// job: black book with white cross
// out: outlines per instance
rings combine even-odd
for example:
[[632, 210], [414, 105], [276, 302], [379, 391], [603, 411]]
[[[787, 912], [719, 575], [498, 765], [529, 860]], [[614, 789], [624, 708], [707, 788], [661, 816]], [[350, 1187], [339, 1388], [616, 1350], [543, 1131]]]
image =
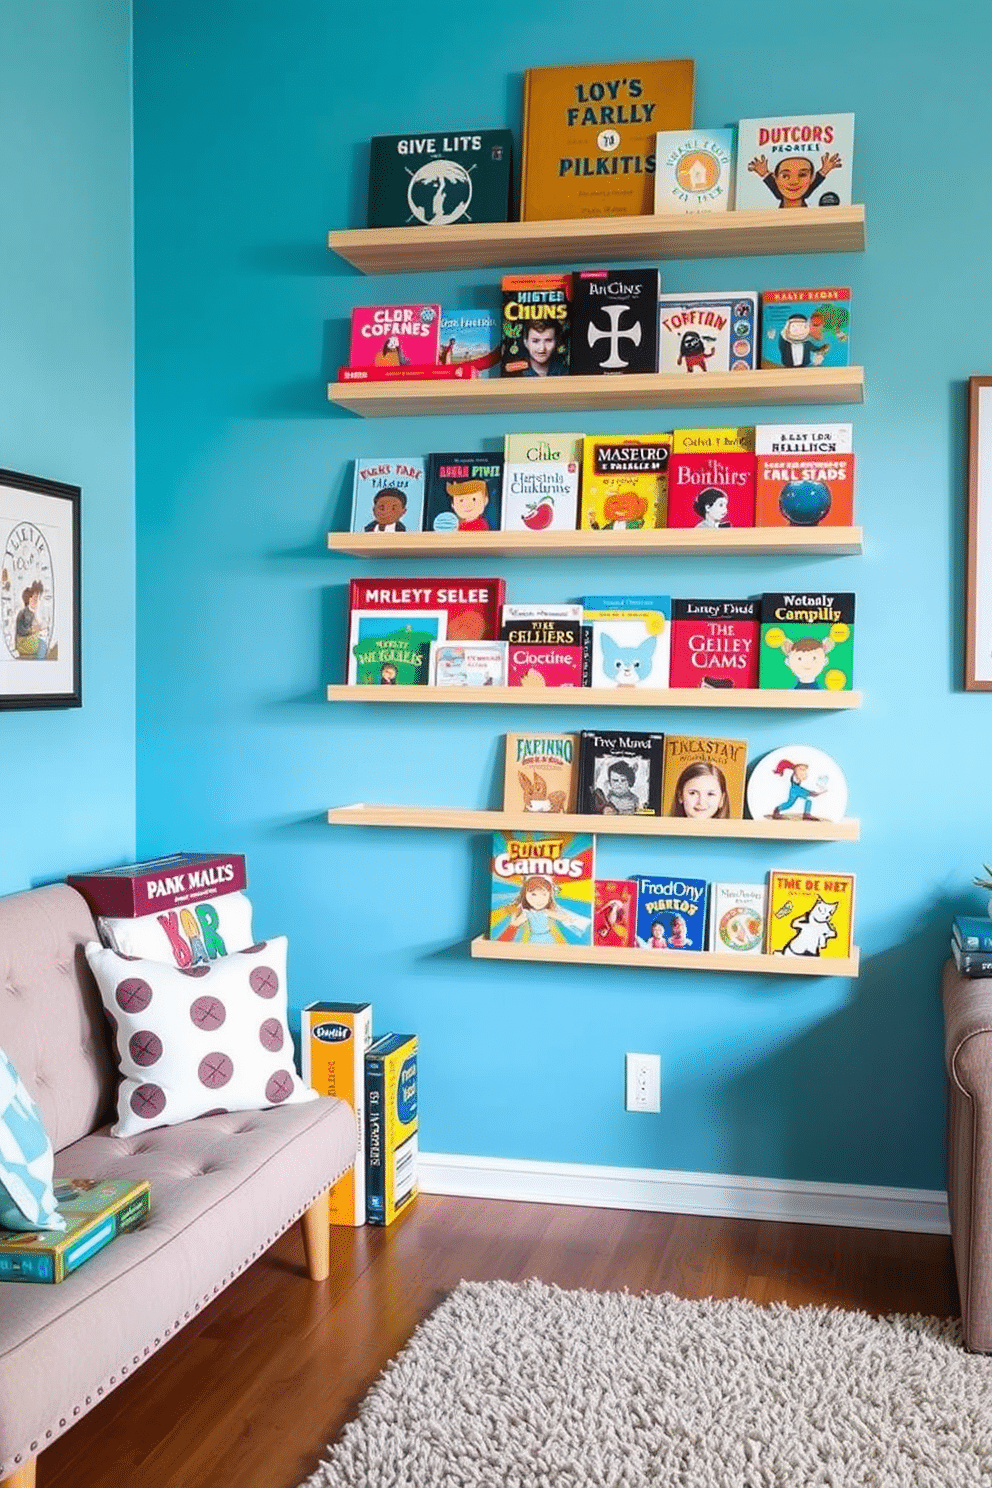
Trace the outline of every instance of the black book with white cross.
[[602, 375], [651, 372], [658, 371], [658, 306], [660, 275], [657, 269], [578, 270], [573, 276], [571, 373]]

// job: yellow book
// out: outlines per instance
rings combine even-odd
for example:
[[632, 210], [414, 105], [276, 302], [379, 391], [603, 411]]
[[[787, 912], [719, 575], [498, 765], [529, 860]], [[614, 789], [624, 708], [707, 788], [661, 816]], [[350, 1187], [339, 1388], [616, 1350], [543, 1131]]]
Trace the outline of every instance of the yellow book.
[[849, 957], [852, 949], [855, 878], [852, 874], [772, 870], [769, 875], [769, 886], [766, 953], [788, 957], [840, 959]]
[[315, 1002], [304, 1009], [301, 1015], [301, 1055], [303, 1079], [320, 1095], [333, 1096], [346, 1101], [354, 1110], [358, 1133], [358, 1156], [354, 1164], [333, 1186], [330, 1193], [329, 1212], [331, 1225], [358, 1227], [366, 1223], [366, 1202], [364, 1148], [366, 1113], [365, 1076], [365, 1053], [372, 1041], [372, 1007], [369, 1003]]
[[663, 815], [693, 819], [739, 819], [743, 818], [747, 756], [747, 741], [736, 739], [665, 734], [663, 749], [663, 780], [662, 787]]
[[665, 528], [667, 519], [668, 464], [672, 443], [671, 432], [643, 435], [588, 435], [583, 442], [583, 463], [580, 528], [586, 530], [635, 530]]
[[755, 426], [729, 428], [703, 428], [675, 429], [673, 439], [673, 453], [715, 453], [738, 452], [753, 453], [755, 449]]
[[366, 1160], [367, 1218], [370, 1225], [387, 1226], [414, 1200], [418, 1191], [417, 1171], [418, 1143], [418, 1043], [416, 1035], [388, 1033], [377, 1038], [365, 1053], [365, 1072], [367, 1099]]

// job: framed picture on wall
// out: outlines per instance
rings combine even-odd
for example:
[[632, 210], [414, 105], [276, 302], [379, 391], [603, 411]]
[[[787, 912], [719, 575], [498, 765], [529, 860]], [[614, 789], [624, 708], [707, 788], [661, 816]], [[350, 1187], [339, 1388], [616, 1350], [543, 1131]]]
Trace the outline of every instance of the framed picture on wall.
[[81, 707], [80, 601], [80, 488], [0, 468], [0, 709], [64, 708]]

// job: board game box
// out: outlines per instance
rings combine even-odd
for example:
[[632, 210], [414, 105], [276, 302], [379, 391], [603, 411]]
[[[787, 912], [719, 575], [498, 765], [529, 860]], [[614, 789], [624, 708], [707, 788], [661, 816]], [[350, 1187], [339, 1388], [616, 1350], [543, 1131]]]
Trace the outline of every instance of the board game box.
[[512, 134], [507, 129], [464, 132], [423, 133], [372, 137], [370, 144], [369, 182], [367, 227], [436, 227], [460, 223], [503, 222], [509, 220], [511, 202]]
[[151, 1210], [151, 1184], [146, 1180], [123, 1179], [119, 1180], [55, 1179], [54, 1190], [59, 1212], [66, 1223], [65, 1230], [12, 1231], [0, 1230], [0, 1280], [55, 1284], [61, 1282], [120, 1235], [137, 1227]]
[[365, 1145], [366, 1109], [365, 1072], [365, 1053], [372, 1041], [372, 1007], [370, 1003], [319, 1001], [308, 1005], [301, 1013], [301, 1069], [303, 1081], [320, 1095], [336, 1097], [347, 1102], [355, 1114], [358, 1138], [358, 1155], [350, 1168], [331, 1188], [329, 1199], [331, 1225], [360, 1226], [366, 1224]]
[[493, 834], [491, 864], [491, 888], [490, 939], [536, 945], [590, 945], [592, 929], [595, 838], [589, 833], [503, 833]]
[[447, 617], [446, 633], [434, 639], [469, 641], [499, 638], [499, 619], [505, 596], [505, 581], [499, 578], [371, 578], [351, 579], [349, 586], [349, 613], [356, 610], [429, 611], [444, 610]]
[[67, 875], [67, 882], [85, 898], [94, 914], [113, 918], [136, 918], [163, 910], [170, 910], [221, 895], [245, 889], [247, 881], [244, 854], [178, 853], [143, 862], [86, 873]]

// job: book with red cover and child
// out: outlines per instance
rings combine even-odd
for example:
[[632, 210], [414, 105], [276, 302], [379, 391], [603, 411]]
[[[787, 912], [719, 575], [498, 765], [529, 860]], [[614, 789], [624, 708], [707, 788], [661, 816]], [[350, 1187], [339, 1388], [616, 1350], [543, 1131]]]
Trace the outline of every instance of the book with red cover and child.
[[349, 587], [349, 612], [379, 610], [420, 612], [443, 611], [447, 613], [446, 641], [499, 640], [499, 618], [505, 595], [505, 581], [500, 578], [370, 578], [351, 579]]

